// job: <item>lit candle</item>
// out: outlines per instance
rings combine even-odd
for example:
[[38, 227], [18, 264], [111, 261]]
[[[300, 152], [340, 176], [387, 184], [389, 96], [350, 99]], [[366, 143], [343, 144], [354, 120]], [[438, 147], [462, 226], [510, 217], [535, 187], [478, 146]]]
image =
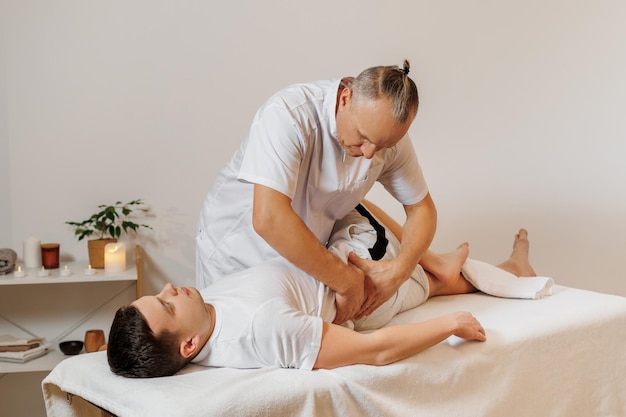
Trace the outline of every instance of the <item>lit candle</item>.
[[105, 245], [104, 258], [105, 272], [110, 273], [117, 273], [125, 271], [126, 267], [126, 248], [124, 243], [110, 243]]
[[90, 264], [89, 264], [88, 268], [84, 270], [84, 274], [87, 275], [95, 275], [96, 273], [95, 268], [94, 270]]
[[50, 274], [49, 273], [42, 264], [40, 272], [39, 270], [38, 272], [38, 276], [41, 277], [46, 277]]
[[69, 276], [73, 273], [71, 271], [68, 267], [68, 265], [65, 265], [64, 269], [60, 271], [60, 275], [63, 276]]
[[18, 265], [17, 268], [18, 269], [14, 271], [14, 277], [19, 278], [25, 277], [26, 275], [25, 271], [23, 271], [21, 265]]

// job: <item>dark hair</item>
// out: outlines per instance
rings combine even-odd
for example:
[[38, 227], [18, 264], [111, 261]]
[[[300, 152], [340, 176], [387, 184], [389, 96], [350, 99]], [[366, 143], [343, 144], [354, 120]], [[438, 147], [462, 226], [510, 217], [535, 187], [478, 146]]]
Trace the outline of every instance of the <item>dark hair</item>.
[[187, 364], [191, 358], [184, 358], [179, 352], [178, 336], [168, 331], [164, 331], [157, 335], [151, 330], [141, 312], [135, 306], [124, 306], [117, 311], [110, 330], [107, 352], [108, 363], [112, 372], [125, 377], [136, 378], [149, 378], [173, 375]]
[[395, 66], [380, 66], [368, 68], [359, 74], [350, 86], [354, 93], [354, 98], [358, 100], [362, 98], [378, 100], [380, 98], [386, 98], [391, 100], [392, 106], [392, 113], [395, 120], [402, 123], [406, 121], [409, 117], [416, 114], [419, 104], [419, 99], [417, 87], [413, 81], [408, 75], [410, 68], [409, 62], [405, 58], [402, 68]]

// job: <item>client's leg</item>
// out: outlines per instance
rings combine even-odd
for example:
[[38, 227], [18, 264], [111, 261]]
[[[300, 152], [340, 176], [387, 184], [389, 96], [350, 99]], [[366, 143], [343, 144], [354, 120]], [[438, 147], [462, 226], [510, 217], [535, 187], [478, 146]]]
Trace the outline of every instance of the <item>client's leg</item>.
[[534, 277], [536, 274], [529, 261], [529, 247], [528, 232], [524, 229], [520, 229], [514, 239], [513, 250], [509, 258], [497, 266], [502, 269], [519, 277]]
[[461, 268], [468, 256], [469, 252], [469, 244], [466, 242], [457, 247], [454, 251], [444, 254], [440, 254], [430, 251], [427, 252], [420, 262], [420, 264], [425, 271], [429, 281], [429, 297], [475, 292], [476, 288], [466, 280], [461, 274]]
[[419, 262], [420, 266], [426, 271], [436, 276], [437, 279], [446, 285], [453, 285], [458, 280], [461, 269], [469, 254], [469, 244], [464, 242], [451, 252], [443, 254], [439, 254], [430, 250], [427, 251]]
[[[427, 273], [430, 285], [430, 291], [429, 296], [446, 295], [465, 293], [476, 291], [475, 287], [462, 277], [460, 271], [463, 264], [468, 257], [469, 249], [468, 244], [464, 243], [458, 247], [455, 251], [442, 255], [429, 251], [419, 263]], [[502, 269], [519, 277], [530, 277], [537, 276], [529, 261], [529, 247], [528, 232], [524, 229], [520, 229], [514, 239], [513, 250], [509, 258], [497, 266]]]

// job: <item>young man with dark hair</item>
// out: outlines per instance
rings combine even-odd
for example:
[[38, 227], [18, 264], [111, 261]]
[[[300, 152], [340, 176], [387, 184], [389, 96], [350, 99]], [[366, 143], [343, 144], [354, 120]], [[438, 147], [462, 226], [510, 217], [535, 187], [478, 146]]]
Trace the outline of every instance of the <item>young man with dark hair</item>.
[[[206, 366], [247, 368], [278, 367], [307, 369], [330, 368], [354, 364], [383, 365], [402, 359], [428, 348], [453, 335], [469, 340], [486, 341], [485, 330], [469, 312], [457, 312], [423, 322], [382, 328], [393, 316], [418, 305], [433, 296], [471, 292], [477, 290], [460, 273], [468, 255], [469, 247], [465, 242], [452, 252], [441, 255], [430, 252], [424, 259], [429, 268], [418, 266], [412, 275], [386, 303], [367, 317], [340, 325], [332, 324], [337, 311], [334, 292], [284, 259], [278, 258], [235, 274], [210, 286], [200, 292], [192, 288], [176, 288], [168, 283], [157, 296], [145, 296], [118, 311], [109, 334], [108, 361], [113, 372], [128, 377], [156, 377], [174, 374], [190, 361]], [[381, 234], [366, 215], [353, 211], [338, 223], [328, 249], [345, 262], [350, 251], [355, 251], [360, 257], [370, 257], [372, 249], [381, 238], [389, 240], [380, 263], [396, 257], [400, 243], [392, 231], [400, 226], [383, 213], [374, 209], [388, 226]], [[519, 276], [535, 276], [528, 259], [527, 232], [522, 229], [516, 236], [511, 257], [498, 270]]]

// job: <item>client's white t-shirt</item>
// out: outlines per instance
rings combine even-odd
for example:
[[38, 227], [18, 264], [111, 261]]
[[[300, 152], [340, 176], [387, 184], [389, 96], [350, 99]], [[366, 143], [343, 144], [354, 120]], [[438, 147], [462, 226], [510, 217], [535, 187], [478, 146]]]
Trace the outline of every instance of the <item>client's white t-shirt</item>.
[[232, 275], [229, 279], [220, 281], [201, 291], [204, 300], [215, 307], [216, 323], [213, 333], [205, 346], [192, 362], [207, 366], [245, 368], [274, 367], [312, 369], [319, 351], [322, 333], [323, 321], [333, 322], [336, 311], [334, 307], [334, 292], [287, 261], [283, 258], [278, 258]]
[[[330, 289], [280, 256], [272, 260], [234, 274], [202, 290], [201, 294], [205, 302], [214, 306], [216, 313], [216, 324], [210, 339], [192, 362], [206, 366], [244, 368], [277, 367], [312, 370], [318, 355], [322, 337], [323, 321], [332, 322], [336, 316], [335, 293]], [[346, 325], [357, 330], [372, 330], [383, 326], [396, 314], [420, 304], [426, 300], [428, 295], [428, 282], [419, 265], [413, 276], [402, 285], [397, 293], [370, 316]], [[368, 220], [354, 210], [336, 224], [329, 250], [346, 262], [349, 251], [355, 251], [361, 258], [370, 258], [369, 249], [377, 242], [377, 233]], [[383, 260], [396, 258], [400, 243], [386, 230], [388, 242]]]

